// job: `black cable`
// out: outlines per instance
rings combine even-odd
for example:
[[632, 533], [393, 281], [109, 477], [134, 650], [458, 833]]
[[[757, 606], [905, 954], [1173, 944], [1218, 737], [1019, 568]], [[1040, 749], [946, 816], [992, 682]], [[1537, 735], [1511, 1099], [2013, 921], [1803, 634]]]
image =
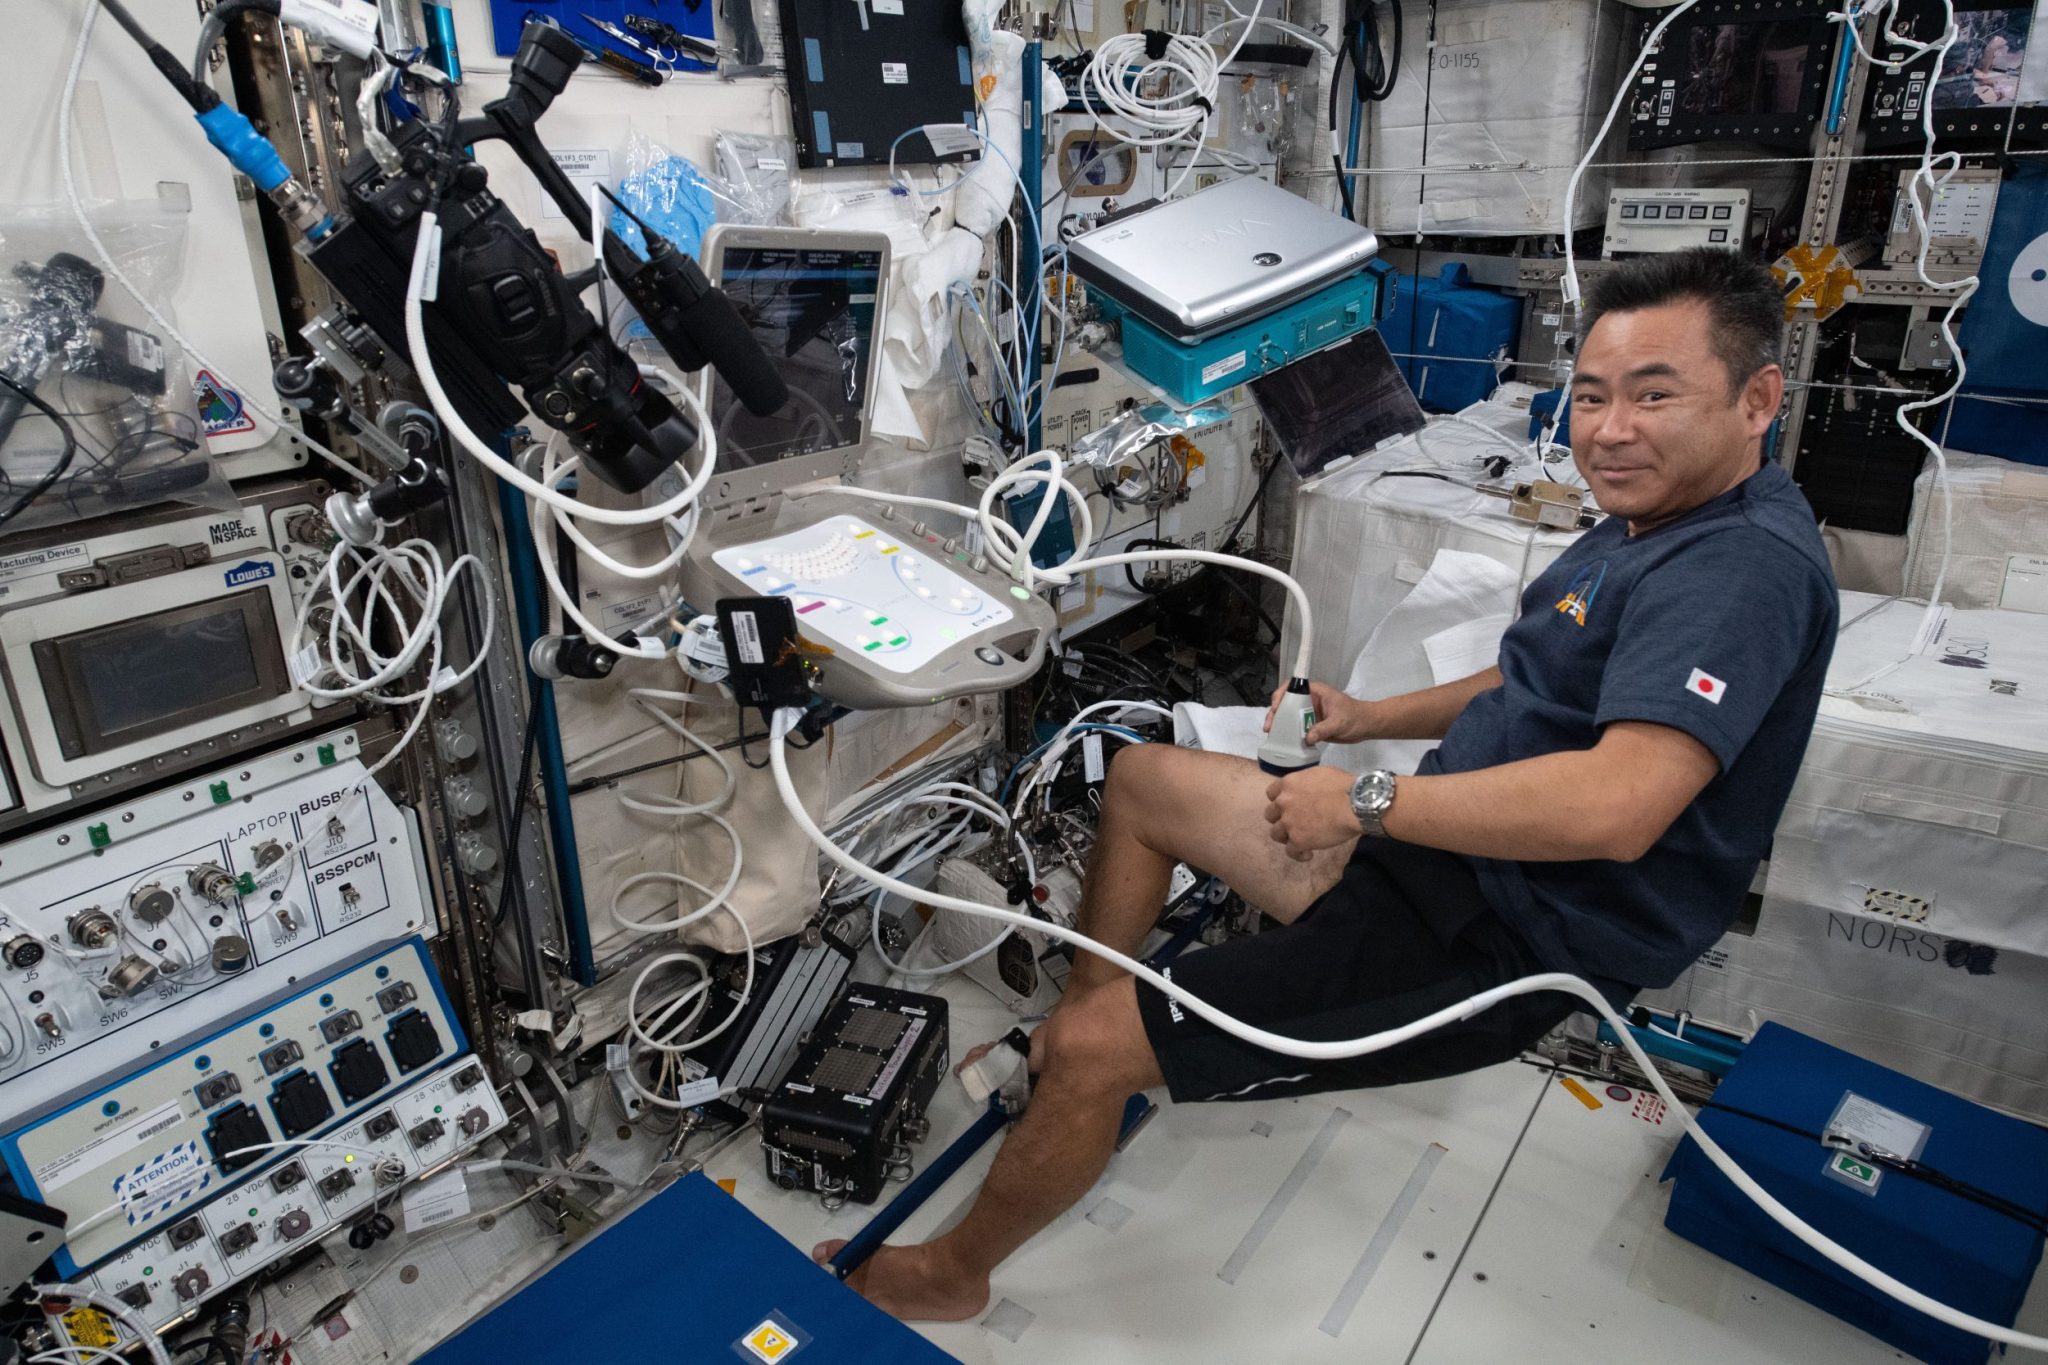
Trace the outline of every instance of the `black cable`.
[[78, 442], [75, 430], [61, 412], [34, 392], [1, 372], [0, 381], [57, 425], [65, 445], [56, 463], [37, 483], [0, 514], [0, 528], [3, 528], [67, 473], [77, 452]]
[[[217, 1348], [225, 1351], [226, 1347], [216, 1335], [209, 1334], [192, 1342], [168, 1348], [174, 1354], [182, 1354], [194, 1351], [202, 1352], [197, 1361], [202, 1361]], [[197, 1365], [195, 1360], [187, 1365]]]
[[1337, 136], [1339, 94], [1342, 86], [1342, 71], [1351, 46], [1348, 40], [1339, 44], [1330, 79], [1328, 94], [1328, 124], [1331, 134], [1331, 156], [1344, 216], [1355, 221], [1356, 213], [1351, 188], [1344, 161], [1344, 149]]
[[[1957, 1179], [1922, 1163], [1896, 1161], [1873, 1155], [1866, 1159], [1909, 1178], [1918, 1179], [2022, 1224], [2037, 1232], [2048, 1231], [2048, 1215]], [[1803, 1126], [1708, 1098], [1699, 1107], [1731, 1114], [1827, 1147], [1823, 1134]], [[1517, 1059], [1524, 1064], [1559, 1075], [1566, 1075], [1603, 1084], [1627, 1084], [1620, 1078], [1525, 1055]], [[1627, 1086], [1639, 1090], [1645, 1087]]]
[[749, 768], [756, 771], [767, 770], [771, 765], [769, 759], [756, 763], [749, 755], [746, 747], [750, 738], [747, 733], [746, 720], [746, 706], [739, 707], [736, 725], [737, 743], [742, 762]]
[[119, 0], [97, 0], [102, 9], [119, 24], [143, 50], [151, 62], [198, 114], [205, 114], [220, 106], [220, 97], [210, 87], [196, 80], [181, 60], [174, 56], [148, 33]]
[[1391, 45], [1382, 53], [1375, 5], [1368, 3], [1361, 19], [1361, 30], [1373, 65], [1378, 68], [1377, 74], [1369, 78], [1371, 86], [1357, 96], [1366, 102], [1383, 102], [1391, 96], [1397, 82], [1404, 38], [1402, 16], [1399, 0], [1390, 4], [1392, 19]]
[[502, 875], [500, 899], [492, 921], [493, 934], [502, 924], [509, 912], [519, 855], [517, 844], [526, 808], [529, 804], [533, 765], [536, 757], [540, 710], [539, 700], [529, 698], [529, 710], [522, 746], [522, 756], [506, 840], [507, 867]]
[[1260, 504], [1275, 473], [1282, 462], [1283, 456], [1276, 454], [1261, 477], [1254, 493], [1227, 535], [1218, 547], [1223, 553], [1230, 553], [1243, 529]]
[[[577, 780], [568, 787], [568, 794], [572, 797], [612, 785], [624, 779], [706, 756], [706, 749], [698, 747], [682, 753]], [[735, 739], [709, 747], [714, 751], [723, 752], [738, 748], [742, 741]]]

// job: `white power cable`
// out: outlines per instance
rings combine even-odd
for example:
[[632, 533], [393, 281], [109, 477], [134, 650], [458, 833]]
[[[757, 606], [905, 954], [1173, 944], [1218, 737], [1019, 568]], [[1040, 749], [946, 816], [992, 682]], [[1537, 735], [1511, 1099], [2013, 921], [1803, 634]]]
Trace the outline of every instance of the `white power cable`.
[[1145, 964], [1070, 928], [1010, 910], [912, 887], [862, 863], [834, 844], [803, 807], [788, 770], [786, 736], [802, 713], [787, 708], [776, 713], [770, 728], [770, 760], [778, 790], [798, 826], [832, 862], [896, 894], [913, 896], [935, 907], [980, 916], [1047, 936], [1092, 953], [1155, 988], [1217, 1028], [1255, 1046], [1303, 1060], [1338, 1060], [1383, 1051], [1452, 1023], [1469, 1019], [1514, 996], [1555, 991], [1580, 999], [1607, 1022], [1654, 1087], [1712, 1163], [1771, 1218], [1815, 1252], [1907, 1306], [1958, 1329], [2035, 1351], [2048, 1351], [2048, 1338], [2034, 1336], [1964, 1313], [1921, 1292], [1851, 1252], [1806, 1223], [1741, 1168], [1684, 1107], [1638, 1042], [1626, 1021], [1590, 983], [1567, 973], [1542, 973], [1508, 982], [1406, 1024], [1355, 1040], [1307, 1041], [1272, 1032], [1234, 1018]]
[[[1894, 411], [1895, 424], [1933, 456], [1942, 503], [1943, 548], [1929, 600], [1910, 650], [1916, 654], [1929, 644], [1943, 617], [1942, 596], [1951, 559], [1953, 535], [1953, 503], [1945, 450], [1910, 421], [1911, 414], [1948, 403], [1956, 397], [1966, 378], [1968, 364], [1952, 330], [1955, 318], [1981, 285], [1977, 274], [1946, 282], [1933, 280], [1926, 265], [1933, 235], [1927, 214], [1961, 165], [1961, 155], [1953, 151], [1936, 156], [1930, 77], [1930, 96], [1922, 101], [1921, 118], [1923, 141], [1920, 162], [1906, 188], [1910, 212], [1919, 238], [1914, 265], [1921, 284], [1932, 291], [1956, 294], [1942, 317], [1939, 330], [1951, 357], [1952, 381], [1945, 391], [1899, 405]], [[1924, 44], [1900, 36], [1890, 27], [1898, 0], [1878, 0], [1886, 40], [1909, 50], [1908, 61], [1931, 55], [1930, 72], [1937, 77], [1959, 33], [1953, 0], [1943, 0], [1944, 30], [1936, 41]], [[1839, 16], [1864, 60], [1878, 65], [1862, 43], [1858, 27], [1859, 12], [1853, 3]], [[1937, 162], [1945, 168], [1937, 176]]]
[[[171, 1356], [150, 1327], [139, 1319], [128, 1305], [113, 1296], [88, 1286], [66, 1283], [33, 1285], [34, 1291], [43, 1298], [62, 1298], [84, 1303], [108, 1315], [130, 1335], [135, 1337], [155, 1365], [171, 1365]], [[68, 1353], [77, 1348], [65, 1348]]]
[[[624, 879], [613, 892], [610, 914], [619, 927], [643, 935], [676, 933], [723, 910], [740, 926], [746, 966], [740, 1004], [751, 994], [753, 978], [753, 938], [744, 918], [729, 903], [742, 875], [744, 848], [739, 831], [717, 811], [728, 803], [737, 788], [737, 773], [723, 754], [668, 713], [657, 703], [693, 704], [722, 699], [711, 695], [632, 687], [626, 697], [661, 726], [712, 758], [723, 778], [718, 791], [703, 802], [621, 790], [617, 799], [628, 809], [657, 816], [702, 818], [720, 827], [732, 845], [731, 865], [723, 884], [715, 888], [680, 872], [649, 871]], [[653, 956], [633, 981], [627, 1000], [627, 1028], [633, 1047], [662, 1054], [665, 1062], [722, 1034], [739, 1016], [738, 1005], [725, 1021], [703, 1034], [683, 1041], [708, 1008], [712, 971], [701, 954], [683, 949]], [[627, 914], [622, 903], [633, 890], [650, 884], [681, 887], [705, 898], [697, 908], [662, 920], [645, 920]], [[658, 970], [679, 965], [691, 967], [699, 979], [676, 997], [644, 1011], [639, 1002], [642, 991]], [[683, 1105], [642, 1085], [629, 1062], [624, 1072], [627, 1084], [647, 1103], [674, 1110], [693, 1108], [702, 1100]]]
[[[431, 710], [434, 697], [470, 679], [488, 658], [495, 632], [496, 603], [479, 560], [467, 553], [444, 567], [438, 548], [424, 539], [410, 539], [396, 545], [336, 543], [315, 590], [307, 594], [294, 621], [288, 651], [299, 688], [313, 697], [363, 700], [386, 707], [416, 705], [418, 709], [397, 743], [366, 771], [358, 786], [393, 761], [419, 732]], [[441, 617], [459, 574], [467, 568], [479, 579], [484, 609], [483, 635], [470, 662], [459, 670], [445, 670]], [[314, 645], [309, 639], [311, 618], [322, 608], [331, 612], [324, 640], [326, 666], [341, 682], [329, 687], [318, 680], [322, 670], [296, 662]], [[391, 691], [391, 687], [425, 658], [425, 682], [416, 689]], [[399, 636], [399, 644], [394, 653], [384, 654], [375, 643], [382, 626]], [[343, 560], [353, 560], [353, 567], [344, 579]]]
[[1563, 221], [1564, 269], [1561, 286], [1564, 301], [1573, 307], [1575, 316], [1581, 312], [1581, 294], [1573, 242], [1575, 228], [1574, 215], [1580, 183], [1593, 158], [1604, 143], [1620, 109], [1635, 96], [1637, 79], [1644, 64], [1657, 49], [1662, 36], [1672, 23], [1695, 6], [1700, 0], [1681, 0], [1647, 35], [1627, 76], [1619, 83], [1616, 93], [1598, 130], [1568, 178], [1563, 201]]
[[[876, 825], [914, 808], [939, 806], [963, 809], [969, 813], [960, 819], [891, 849], [878, 860], [888, 863], [892, 877], [903, 878], [948, 850], [965, 834], [975, 814], [988, 819], [1013, 841], [1023, 864], [1028, 883], [1037, 883], [1036, 862], [1009, 813], [979, 790], [957, 782], [940, 781], [914, 791], [876, 813], [854, 838], [855, 845]], [[930, 967], [916, 967], [890, 958], [881, 935], [882, 909], [890, 892], [877, 886], [870, 912], [870, 937], [877, 956], [895, 975], [928, 979], [959, 970], [993, 953], [1010, 935], [1007, 926], [988, 941], [959, 958]]]
[[59, 167], [66, 198], [78, 225], [105, 272], [120, 282], [163, 334], [176, 343], [195, 365], [209, 372], [220, 384], [242, 395], [245, 413], [274, 431], [297, 441], [366, 488], [378, 482], [342, 456], [266, 410], [255, 398], [258, 391], [238, 383], [204, 353], [156, 307], [114, 258], [90, 220], [75, 178], [72, 160], [76, 91], [101, 6], [88, 2], [59, 102]]
[[[1145, 33], [1117, 34], [1100, 42], [1079, 86], [1083, 106], [1107, 133], [1137, 149], [1187, 145], [1189, 158], [1167, 190], [1169, 197], [1179, 192], [1203, 145], [1219, 99], [1221, 70], [1234, 60], [1261, 21], [1262, 0], [1246, 15], [1240, 14], [1198, 37], [1169, 34], [1158, 57], [1149, 57]], [[1238, 22], [1245, 26], [1226, 56], [1219, 58], [1211, 40]], [[1103, 107], [1099, 110], [1090, 95], [1091, 84]], [[1119, 120], [1136, 132], [1127, 132], [1108, 120]]]

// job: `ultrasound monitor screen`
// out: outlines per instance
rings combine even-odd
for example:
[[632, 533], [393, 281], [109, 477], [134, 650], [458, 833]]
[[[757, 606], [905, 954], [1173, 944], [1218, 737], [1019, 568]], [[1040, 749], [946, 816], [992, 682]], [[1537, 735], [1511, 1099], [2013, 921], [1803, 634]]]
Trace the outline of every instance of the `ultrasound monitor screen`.
[[1706, 25], [1689, 29], [1684, 36], [1684, 68], [1678, 80], [1677, 111], [1688, 117], [1727, 115], [1779, 115], [1796, 113], [1800, 107], [1813, 20], [1802, 19], [1764, 23]]
[[883, 253], [875, 249], [733, 246], [722, 249], [720, 286], [788, 385], [790, 398], [781, 410], [765, 418], [749, 412], [722, 381], [714, 382], [711, 415], [718, 434], [720, 467], [739, 470], [855, 445], [863, 440], [869, 405], [870, 356], [876, 341], [876, 307]]

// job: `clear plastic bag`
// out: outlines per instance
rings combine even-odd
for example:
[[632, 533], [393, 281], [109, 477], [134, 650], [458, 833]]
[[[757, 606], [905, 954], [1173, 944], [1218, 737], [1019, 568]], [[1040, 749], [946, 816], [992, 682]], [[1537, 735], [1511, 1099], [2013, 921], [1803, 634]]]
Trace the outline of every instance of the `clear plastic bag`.
[[[225, 510], [237, 505], [228, 483], [207, 455], [201, 416], [210, 394], [194, 395], [183, 354], [158, 333], [139, 303], [102, 268], [67, 207], [18, 207], [0, 218], [0, 389], [0, 535], [173, 500]], [[121, 202], [92, 209], [93, 224], [114, 263], [161, 307], [174, 290], [184, 247], [184, 223], [154, 202]]]
[[[638, 217], [682, 251], [696, 256], [704, 233], [718, 218], [721, 192], [699, 168], [664, 145], [635, 132], [626, 147], [627, 171], [616, 189], [617, 196]], [[640, 227], [615, 207], [610, 217], [610, 229], [636, 253], [644, 257], [647, 249]]]
[[722, 130], [716, 136], [715, 148], [719, 173], [729, 199], [720, 203], [719, 221], [768, 226], [787, 223], [791, 194], [791, 167], [794, 162], [794, 142], [790, 137]]
[[1074, 441], [1068, 461], [1071, 470], [1091, 470], [1101, 490], [1122, 501], [1144, 501], [1154, 493], [1157, 484], [1153, 463], [1141, 457], [1148, 446], [1230, 419], [1227, 406], [1204, 404], [1182, 413], [1159, 403], [1131, 408]]

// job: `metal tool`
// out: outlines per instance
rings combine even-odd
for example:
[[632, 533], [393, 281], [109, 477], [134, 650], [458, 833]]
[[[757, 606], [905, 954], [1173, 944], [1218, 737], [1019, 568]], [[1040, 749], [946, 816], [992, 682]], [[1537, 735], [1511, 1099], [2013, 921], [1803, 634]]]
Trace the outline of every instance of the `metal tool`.
[[671, 46], [668, 50], [639, 38], [616, 25], [585, 12], [578, 12], [583, 20], [609, 37], [647, 58], [665, 79], [675, 71], [675, 65], [682, 55]]
[[655, 44], [674, 49], [684, 57], [715, 64], [721, 56], [732, 55], [721, 50], [713, 41], [685, 33], [653, 16], [630, 14], [622, 19], [626, 28]]

